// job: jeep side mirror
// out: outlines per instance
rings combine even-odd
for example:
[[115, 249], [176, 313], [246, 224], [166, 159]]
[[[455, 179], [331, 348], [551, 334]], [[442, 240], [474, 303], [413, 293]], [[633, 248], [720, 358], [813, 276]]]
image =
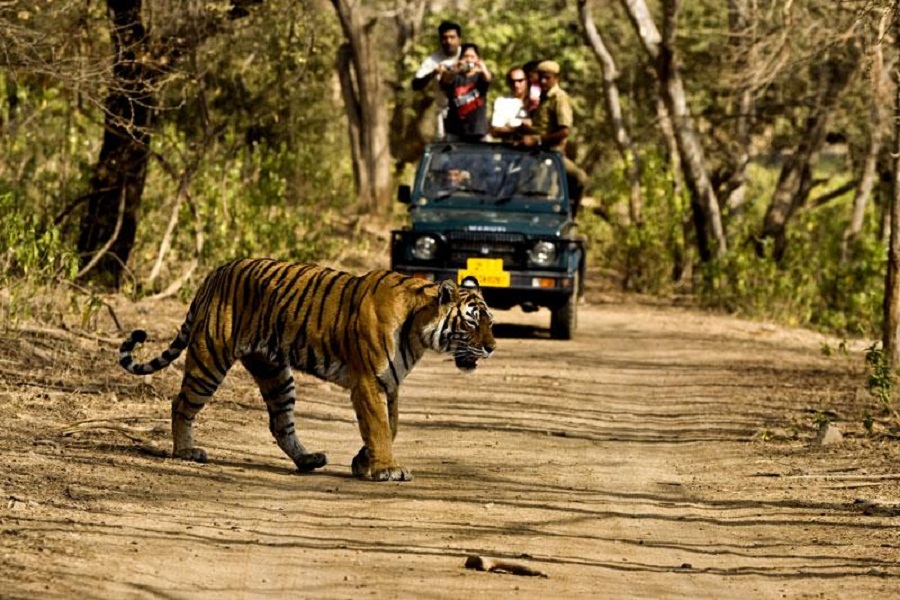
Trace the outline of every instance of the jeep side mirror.
[[397, 199], [400, 203], [407, 204], [411, 204], [411, 186], [404, 184], [399, 186], [397, 194]]

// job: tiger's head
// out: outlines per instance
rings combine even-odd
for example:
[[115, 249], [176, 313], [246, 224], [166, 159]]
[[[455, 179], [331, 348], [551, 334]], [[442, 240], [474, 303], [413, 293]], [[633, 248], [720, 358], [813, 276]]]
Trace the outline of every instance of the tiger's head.
[[478, 360], [491, 356], [497, 346], [491, 329], [494, 322], [493, 315], [485, 302], [478, 282], [475, 277], [469, 276], [463, 279], [459, 286], [451, 280], [446, 280], [440, 283], [439, 296], [440, 311], [444, 317], [440, 330], [440, 349], [453, 355], [457, 368], [465, 372], [471, 372], [476, 368]]

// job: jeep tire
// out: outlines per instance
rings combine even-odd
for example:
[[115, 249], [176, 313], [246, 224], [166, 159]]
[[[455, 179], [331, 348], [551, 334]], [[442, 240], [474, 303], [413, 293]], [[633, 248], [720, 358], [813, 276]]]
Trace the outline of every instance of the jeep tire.
[[579, 297], [579, 292], [580, 280], [579, 273], [576, 271], [573, 281], [572, 292], [568, 297], [564, 305], [551, 311], [550, 334], [552, 339], [567, 340], [571, 340], [577, 327], [577, 309]]

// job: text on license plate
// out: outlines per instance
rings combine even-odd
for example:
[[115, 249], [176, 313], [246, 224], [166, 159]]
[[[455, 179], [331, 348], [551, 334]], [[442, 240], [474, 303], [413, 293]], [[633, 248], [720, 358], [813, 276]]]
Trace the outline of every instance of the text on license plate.
[[510, 273], [503, 270], [503, 258], [467, 258], [467, 268], [458, 270], [458, 275], [457, 282], [461, 283], [464, 278], [468, 276], [474, 276], [478, 281], [480, 286], [493, 287], [510, 287]]

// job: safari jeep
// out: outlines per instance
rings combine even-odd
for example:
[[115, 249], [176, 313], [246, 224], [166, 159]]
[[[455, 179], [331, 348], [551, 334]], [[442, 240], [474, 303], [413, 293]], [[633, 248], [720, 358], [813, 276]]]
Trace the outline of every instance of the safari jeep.
[[412, 186], [400, 186], [397, 200], [408, 205], [410, 224], [402, 230], [392, 232], [392, 270], [433, 280], [454, 279], [459, 283], [466, 275], [474, 275], [481, 284], [487, 304], [496, 309], [509, 309], [518, 305], [525, 311], [537, 311], [541, 306], [551, 310], [550, 333], [555, 339], [571, 339], [576, 328], [578, 300], [583, 291], [585, 247], [573, 220], [562, 159], [558, 153], [536, 149], [521, 149], [499, 144], [436, 143], [425, 148]]

